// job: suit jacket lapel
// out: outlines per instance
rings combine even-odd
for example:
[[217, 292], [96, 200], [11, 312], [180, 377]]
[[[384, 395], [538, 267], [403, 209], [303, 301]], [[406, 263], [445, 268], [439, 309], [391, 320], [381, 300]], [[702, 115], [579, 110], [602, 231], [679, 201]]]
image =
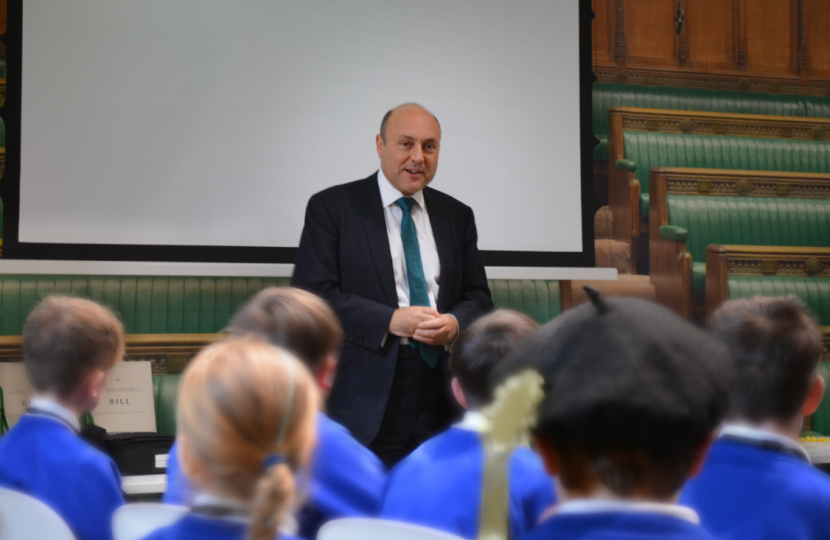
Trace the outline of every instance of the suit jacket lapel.
[[451, 283], [452, 257], [452, 240], [449, 220], [444, 209], [436, 198], [432, 196], [432, 190], [425, 188], [424, 195], [431, 226], [437, 249], [441, 268], [440, 272], [439, 295], [436, 301], [438, 310], [444, 312], [444, 303]]
[[389, 305], [398, 308], [398, 302], [391, 254], [384, 212], [377, 182], [378, 178], [376, 173], [365, 180], [362, 195], [359, 200], [361, 206], [360, 211], [363, 227], [378, 275], [382, 291]]

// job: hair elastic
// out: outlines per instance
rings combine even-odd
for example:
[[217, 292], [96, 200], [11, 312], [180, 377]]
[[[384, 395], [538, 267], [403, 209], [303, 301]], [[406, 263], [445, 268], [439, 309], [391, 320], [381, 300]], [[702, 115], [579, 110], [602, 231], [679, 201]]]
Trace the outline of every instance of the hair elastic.
[[287, 462], [285, 457], [282, 454], [274, 453], [266, 457], [263, 461], [263, 469], [267, 470], [274, 466], [285, 463]]

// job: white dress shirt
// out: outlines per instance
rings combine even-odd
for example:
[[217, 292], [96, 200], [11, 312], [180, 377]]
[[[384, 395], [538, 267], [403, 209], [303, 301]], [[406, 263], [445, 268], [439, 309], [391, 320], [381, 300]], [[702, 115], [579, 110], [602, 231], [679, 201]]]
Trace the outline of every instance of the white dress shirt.
[[[394, 272], [399, 308], [410, 307], [409, 292], [409, 287], [401, 233], [402, 210], [396, 203], [403, 195], [395, 188], [390, 183], [381, 169], [378, 173], [378, 181], [384, 212]], [[440, 284], [440, 262], [427, 208], [424, 199], [423, 191], [419, 191], [411, 196], [416, 202], [412, 209], [412, 218], [416, 228], [422, 263], [431, 308], [437, 309], [437, 301]]]

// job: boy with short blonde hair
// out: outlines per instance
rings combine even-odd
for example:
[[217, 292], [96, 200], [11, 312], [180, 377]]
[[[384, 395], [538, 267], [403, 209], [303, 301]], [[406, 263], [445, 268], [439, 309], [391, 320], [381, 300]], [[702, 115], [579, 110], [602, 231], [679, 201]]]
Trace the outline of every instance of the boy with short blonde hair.
[[110, 370], [123, 357], [125, 348], [122, 324], [111, 311], [89, 300], [50, 295], [31, 312], [23, 331], [23, 355], [27, 374], [35, 392], [27, 412], [9, 433], [0, 440], [0, 486], [19, 491], [42, 501], [56, 511], [66, 522], [79, 540], [111, 540], [111, 514], [125, 502], [120, 488], [121, 480], [117, 467], [111, 459], [79, 438], [79, 417], [95, 408], [105, 390]]

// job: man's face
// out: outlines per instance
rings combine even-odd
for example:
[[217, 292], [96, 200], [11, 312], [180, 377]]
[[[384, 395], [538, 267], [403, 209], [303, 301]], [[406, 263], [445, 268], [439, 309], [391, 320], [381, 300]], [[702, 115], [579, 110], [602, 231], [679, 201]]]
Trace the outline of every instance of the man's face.
[[409, 196], [421, 190], [431, 182], [437, 169], [441, 133], [439, 124], [429, 112], [418, 106], [402, 106], [395, 110], [389, 118], [386, 127], [386, 142], [378, 135], [376, 139], [378, 154], [381, 160], [381, 169], [393, 186], [404, 195]]

